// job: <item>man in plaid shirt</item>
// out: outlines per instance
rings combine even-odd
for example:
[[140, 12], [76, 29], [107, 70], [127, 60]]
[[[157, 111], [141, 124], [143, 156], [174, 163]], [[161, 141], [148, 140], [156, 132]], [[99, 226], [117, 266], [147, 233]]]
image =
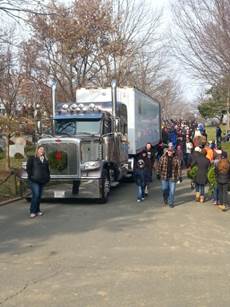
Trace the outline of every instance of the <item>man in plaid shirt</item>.
[[164, 205], [168, 204], [170, 208], [174, 208], [174, 196], [176, 187], [176, 183], [178, 180], [182, 183], [182, 175], [181, 164], [175, 153], [173, 148], [169, 147], [165, 154], [160, 158], [157, 171], [157, 177], [160, 181], [161, 178], [161, 184], [163, 193]]

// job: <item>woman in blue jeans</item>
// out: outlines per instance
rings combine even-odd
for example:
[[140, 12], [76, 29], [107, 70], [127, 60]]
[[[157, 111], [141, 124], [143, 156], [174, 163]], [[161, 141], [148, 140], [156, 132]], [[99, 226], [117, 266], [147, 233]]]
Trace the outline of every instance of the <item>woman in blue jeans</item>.
[[28, 176], [29, 183], [32, 194], [30, 209], [30, 218], [36, 218], [34, 217], [39, 216], [43, 215], [43, 213], [40, 209], [40, 204], [44, 185], [48, 183], [50, 178], [50, 173], [49, 168], [48, 161], [45, 155], [45, 150], [43, 146], [38, 146], [35, 152], [35, 156], [32, 156], [28, 159], [26, 168]]

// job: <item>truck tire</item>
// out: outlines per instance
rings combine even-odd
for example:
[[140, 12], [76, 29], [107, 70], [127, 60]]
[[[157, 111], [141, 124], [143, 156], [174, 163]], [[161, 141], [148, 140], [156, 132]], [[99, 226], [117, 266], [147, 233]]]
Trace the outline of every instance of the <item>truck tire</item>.
[[110, 178], [108, 170], [104, 169], [102, 175], [102, 181], [101, 194], [101, 198], [99, 199], [99, 203], [103, 203], [101, 204], [107, 203], [109, 197], [110, 189]]

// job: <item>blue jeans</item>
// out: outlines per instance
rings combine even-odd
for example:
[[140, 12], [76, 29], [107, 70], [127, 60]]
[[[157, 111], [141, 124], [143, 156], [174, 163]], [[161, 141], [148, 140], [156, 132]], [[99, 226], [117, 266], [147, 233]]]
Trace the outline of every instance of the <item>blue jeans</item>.
[[200, 192], [200, 195], [203, 196], [204, 196], [205, 192], [205, 185], [201, 184], [197, 184], [196, 182], [196, 192]]
[[230, 205], [228, 203], [228, 183], [226, 184], [220, 184], [218, 183], [219, 196], [219, 200], [221, 205], [228, 205], [226, 206]]
[[143, 185], [141, 186], [136, 186], [138, 187], [137, 194], [137, 199], [141, 200], [141, 199], [145, 197], [145, 186]]
[[29, 183], [32, 193], [31, 204], [30, 209], [30, 213], [36, 213], [40, 212], [40, 203], [43, 189], [43, 185], [41, 184], [36, 183], [31, 181], [29, 181]]
[[214, 191], [213, 192], [213, 200], [218, 203], [219, 199], [219, 192], [218, 187], [215, 187]]
[[174, 198], [176, 187], [176, 182], [169, 179], [170, 180], [162, 180], [161, 183], [162, 187], [163, 195], [165, 202], [167, 202], [170, 207], [173, 207], [174, 205]]

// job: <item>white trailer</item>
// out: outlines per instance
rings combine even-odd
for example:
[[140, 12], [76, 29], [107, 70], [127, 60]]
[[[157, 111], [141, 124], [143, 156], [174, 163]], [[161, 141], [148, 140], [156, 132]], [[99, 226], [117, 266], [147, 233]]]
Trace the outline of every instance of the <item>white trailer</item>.
[[[153, 146], [159, 143], [161, 136], [161, 125], [160, 106], [159, 102], [135, 88], [131, 87], [126, 87], [122, 88], [117, 88], [117, 101], [126, 105], [127, 106], [128, 128], [128, 137], [129, 147], [128, 151], [129, 155], [135, 155], [142, 151], [147, 143], [151, 143]], [[82, 104], [91, 102], [101, 106], [102, 109], [110, 109], [111, 95], [111, 88], [104, 88], [90, 89], [82, 88], [76, 91], [76, 100], [77, 104]]]

